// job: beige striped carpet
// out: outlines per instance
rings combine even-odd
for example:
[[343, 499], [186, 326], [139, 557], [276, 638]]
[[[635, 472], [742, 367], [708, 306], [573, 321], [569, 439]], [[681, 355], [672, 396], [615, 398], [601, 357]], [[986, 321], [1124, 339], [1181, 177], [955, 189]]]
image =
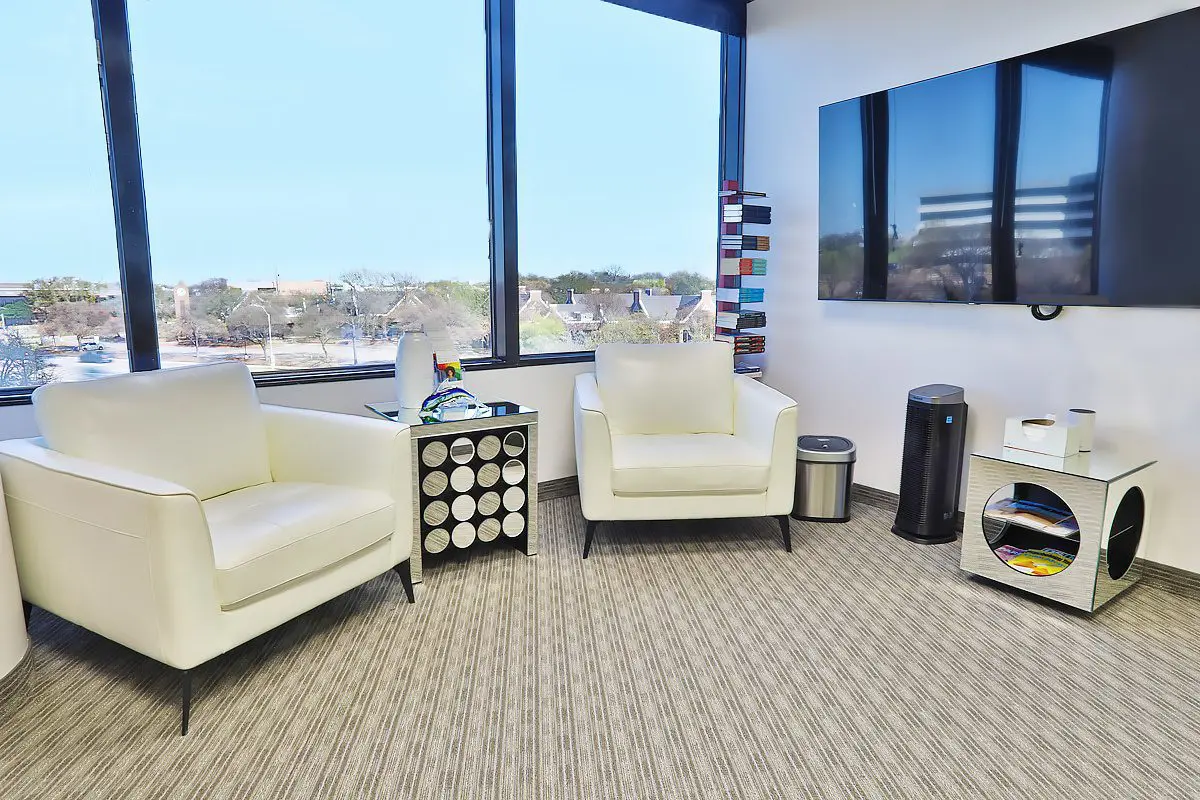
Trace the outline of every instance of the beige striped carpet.
[[957, 570], [957, 546], [922, 548], [888, 534], [889, 514], [863, 505], [849, 525], [794, 524], [796, 552], [787, 555], [770, 520], [602, 527], [590, 561], [579, 559], [583, 528], [576, 497], [542, 503], [543, 554], [533, 559], [503, 547], [430, 569], [417, 606], [406, 605], [398, 580], [389, 574], [200, 669], [191, 735], [179, 738], [174, 678], [156, 664], [36, 610], [32, 667], [0, 718], [0, 798], [634, 798], [1195, 798], [1200, 794], [1200, 606], [1193, 589], [1149, 580], [1090, 619], [970, 580]]

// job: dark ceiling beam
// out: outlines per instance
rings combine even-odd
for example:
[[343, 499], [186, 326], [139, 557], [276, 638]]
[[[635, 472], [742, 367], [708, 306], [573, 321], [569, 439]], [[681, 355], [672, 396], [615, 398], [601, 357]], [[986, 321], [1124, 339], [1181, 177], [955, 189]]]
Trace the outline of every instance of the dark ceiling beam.
[[744, 37], [746, 31], [746, 0], [604, 0], [614, 4], [718, 31], [722, 33]]

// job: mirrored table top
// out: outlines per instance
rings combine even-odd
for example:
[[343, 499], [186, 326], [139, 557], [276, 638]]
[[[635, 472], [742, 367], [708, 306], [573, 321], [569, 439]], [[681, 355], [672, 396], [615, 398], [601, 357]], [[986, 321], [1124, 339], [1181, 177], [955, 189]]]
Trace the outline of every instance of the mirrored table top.
[[421, 420], [418, 409], [401, 407], [397, 401], [366, 404], [366, 408], [385, 419], [415, 425], [429, 426], [455, 422], [474, 421], [536, 413], [535, 409], [507, 401], [483, 402], [473, 408], [457, 409], [445, 409], [443, 414], [434, 419]]
[[1007, 447], [984, 450], [972, 454], [977, 457], [1029, 466], [1104, 482], [1111, 482], [1156, 463], [1156, 460], [1142, 457], [1135, 454], [1103, 451], [1082, 453], [1063, 458]]

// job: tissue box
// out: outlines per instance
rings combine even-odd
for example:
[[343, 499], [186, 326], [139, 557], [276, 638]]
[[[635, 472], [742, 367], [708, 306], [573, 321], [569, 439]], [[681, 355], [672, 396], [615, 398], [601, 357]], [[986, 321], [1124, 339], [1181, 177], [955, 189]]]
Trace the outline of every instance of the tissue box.
[[1004, 446], [1060, 458], [1065, 458], [1079, 453], [1080, 429], [1067, 424], [1065, 420], [1058, 420], [1048, 417], [1034, 416], [1008, 418], [1005, 423]]

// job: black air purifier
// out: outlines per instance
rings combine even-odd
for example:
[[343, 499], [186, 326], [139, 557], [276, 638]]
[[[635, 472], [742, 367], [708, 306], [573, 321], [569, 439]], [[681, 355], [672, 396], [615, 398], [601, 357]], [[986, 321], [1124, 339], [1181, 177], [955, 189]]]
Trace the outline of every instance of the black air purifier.
[[960, 480], [964, 453], [967, 409], [962, 388], [950, 385], [934, 384], [910, 390], [908, 399], [898, 511], [892, 531], [905, 539], [922, 544], [940, 544], [955, 541]]

